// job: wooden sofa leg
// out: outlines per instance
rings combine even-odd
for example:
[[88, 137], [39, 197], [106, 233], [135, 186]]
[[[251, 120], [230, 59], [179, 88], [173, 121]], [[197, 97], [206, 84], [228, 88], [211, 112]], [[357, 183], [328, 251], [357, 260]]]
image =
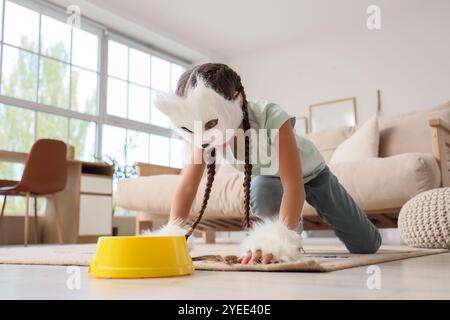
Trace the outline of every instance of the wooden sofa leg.
[[215, 243], [215, 231], [202, 231], [202, 236], [204, 243], [208, 244], [212, 244]]
[[137, 211], [139, 212], [136, 212], [135, 235], [140, 235], [142, 231], [147, 230], [152, 230], [153, 226], [153, 225], [152, 221], [147, 220], [143, 220], [141, 217], [141, 212]]
[[153, 226], [153, 225], [152, 221], [143, 221], [137, 220], [136, 223], [136, 235], [140, 235], [142, 231], [147, 230], [152, 230]]

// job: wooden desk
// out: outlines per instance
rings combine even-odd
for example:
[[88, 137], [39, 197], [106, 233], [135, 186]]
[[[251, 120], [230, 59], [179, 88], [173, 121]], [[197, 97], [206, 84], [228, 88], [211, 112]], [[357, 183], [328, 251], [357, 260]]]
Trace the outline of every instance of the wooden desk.
[[[99, 236], [107, 235], [111, 235], [112, 231], [112, 179], [113, 171], [112, 166], [104, 163], [90, 162], [68, 159], [68, 164], [66, 189], [54, 195], [61, 213], [61, 220], [63, 231], [63, 243], [78, 243], [95, 242]], [[57, 243], [54, 205], [46, 205], [44, 228], [41, 240], [45, 243]], [[0, 150], [0, 162], [25, 163], [28, 156], [27, 153]]]

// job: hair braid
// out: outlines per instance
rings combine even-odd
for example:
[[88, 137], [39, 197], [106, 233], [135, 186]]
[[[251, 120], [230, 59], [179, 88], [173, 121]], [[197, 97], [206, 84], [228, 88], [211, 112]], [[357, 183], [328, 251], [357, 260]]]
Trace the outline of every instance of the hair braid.
[[211, 191], [214, 180], [216, 167], [215, 160], [215, 148], [211, 148], [208, 152], [209, 152], [208, 156], [207, 165], [207, 180], [202, 203], [201, 208], [196, 219], [189, 229], [186, 234], [186, 238], [190, 237], [201, 220], [207, 206]]
[[243, 227], [248, 229], [250, 226], [250, 195], [251, 185], [252, 165], [250, 161], [250, 126], [248, 114], [247, 103], [245, 92], [242, 84], [239, 91], [242, 97], [243, 103], [242, 107], [243, 113], [243, 127], [245, 134], [245, 155], [244, 178], [243, 186], [244, 188], [244, 210]]

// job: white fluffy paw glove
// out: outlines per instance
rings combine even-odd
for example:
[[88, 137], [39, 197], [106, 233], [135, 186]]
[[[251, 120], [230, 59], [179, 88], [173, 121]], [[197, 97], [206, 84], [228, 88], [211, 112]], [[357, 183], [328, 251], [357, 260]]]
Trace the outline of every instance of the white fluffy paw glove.
[[270, 254], [274, 255], [272, 260], [289, 262], [287, 261], [296, 261], [301, 257], [302, 243], [302, 238], [299, 231], [289, 229], [286, 224], [282, 223], [277, 219], [264, 219], [263, 221], [254, 223], [248, 235], [241, 244], [241, 254], [242, 256], [246, 255], [248, 251], [254, 252], [257, 250], [261, 250], [263, 255]]
[[[184, 221], [180, 219], [170, 220], [167, 224], [163, 226], [159, 229], [154, 231], [148, 230], [144, 230], [140, 235], [147, 236], [169, 236], [186, 235], [187, 231], [188, 231], [185, 226], [186, 225]], [[194, 238], [192, 234], [187, 241], [187, 245], [190, 252], [194, 249]]]

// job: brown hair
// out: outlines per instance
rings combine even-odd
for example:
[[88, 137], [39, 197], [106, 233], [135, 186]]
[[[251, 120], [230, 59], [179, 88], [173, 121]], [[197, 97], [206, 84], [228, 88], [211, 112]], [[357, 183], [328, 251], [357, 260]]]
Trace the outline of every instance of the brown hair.
[[[206, 85], [228, 100], [233, 100], [235, 92], [240, 93], [243, 103], [242, 102], [243, 121], [242, 123], [245, 134], [245, 152], [244, 181], [243, 185], [244, 189], [244, 209], [243, 228], [249, 228], [250, 224], [250, 194], [252, 165], [250, 162], [250, 136], [248, 131], [250, 128], [247, 105], [246, 95], [239, 75], [233, 70], [225, 64], [213, 63], [207, 63], [194, 67], [187, 71], [181, 76], [177, 86], [176, 94], [179, 96], [185, 96], [187, 88], [196, 86], [198, 77], [202, 79]], [[197, 217], [187, 233], [186, 238], [191, 235], [200, 221], [206, 209], [215, 175], [215, 148], [209, 148], [207, 158], [207, 181], [201, 208]]]

